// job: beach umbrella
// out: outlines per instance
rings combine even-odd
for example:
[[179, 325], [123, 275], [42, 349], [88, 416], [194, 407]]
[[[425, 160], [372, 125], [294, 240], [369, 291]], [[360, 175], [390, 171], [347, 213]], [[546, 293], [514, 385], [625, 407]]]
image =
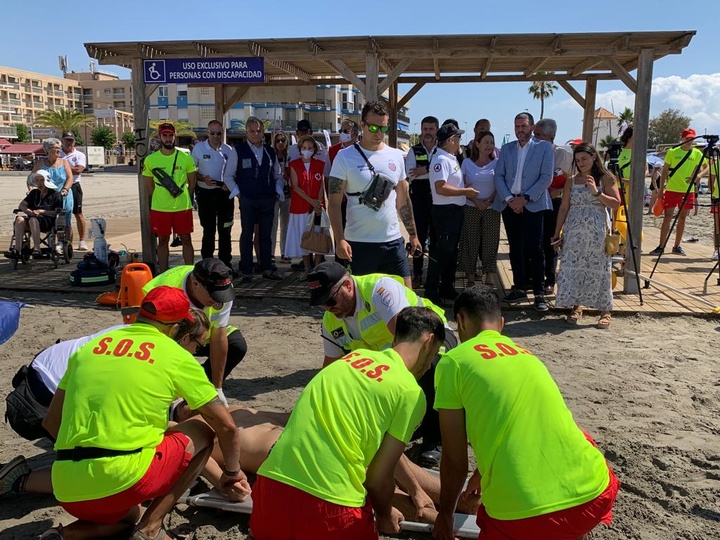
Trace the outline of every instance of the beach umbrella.
[[20, 310], [24, 305], [23, 303], [17, 302], [0, 301], [0, 344], [4, 343], [12, 337], [19, 327], [20, 314]]
[[648, 154], [647, 157], [647, 162], [650, 166], [654, 168], [657, 167], [662, 167], [664, 163], [663, 159], [657, 156], [657, 154]]

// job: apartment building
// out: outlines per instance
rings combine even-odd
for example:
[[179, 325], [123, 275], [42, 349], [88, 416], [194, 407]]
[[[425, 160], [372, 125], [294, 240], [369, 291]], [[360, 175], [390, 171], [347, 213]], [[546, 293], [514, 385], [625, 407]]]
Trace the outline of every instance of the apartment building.
[[96, 125], [106, 125], [112, 129], [119, 139], [124, 132], [133, 130], [131, 80], [122, 80], [112, 74], [96, 71], [91, 64], [90, 72], [69, 72], [63, 78], [4, 66], [0, 66], [0, 137], [11, 139], [17, 138], [15, 123], [25, 124], [29, 128], [39, 127], [36, 121], [38, 114], [47, 109], [72, 109], [96, 116]]

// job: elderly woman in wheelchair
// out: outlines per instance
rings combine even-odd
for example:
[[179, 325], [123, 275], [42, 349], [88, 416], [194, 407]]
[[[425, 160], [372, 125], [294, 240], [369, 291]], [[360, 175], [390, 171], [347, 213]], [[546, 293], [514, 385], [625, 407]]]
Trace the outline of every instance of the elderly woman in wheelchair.
[[33, 258], [40, 258], [42, 254], [42, 246], [41, 233], [52, 233], [55, 228], [56, 218], [63, 208], [63, 200], [49, 174], [46, 170], [39, 170], [32, 174], [38, 189], [32, 189], [20, 204], [17, 211], [14, 226], [14, 242], [8, 253], [12, 258], [22, 258], [23, 238], [29, 230], [32, 242], [32, 250], [31, 254]]

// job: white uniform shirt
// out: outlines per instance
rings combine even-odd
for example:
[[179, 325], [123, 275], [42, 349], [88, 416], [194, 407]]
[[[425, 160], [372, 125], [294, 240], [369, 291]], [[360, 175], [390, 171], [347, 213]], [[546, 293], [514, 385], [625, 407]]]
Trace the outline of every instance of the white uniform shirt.
[[[213, 149], [207, 140], [196, 144], [191, 153], [199, 175], [209, 176], [214, 180], [224, 182], [231, 191], [235, 188], [235, 182], [234, 178], [237, 168], [237, 154], [234, 148], [224, 143], [222, 143], [218, 149]], [[221, 186], [209, 186], [203, 181], [198, 180], [196, 185], [201, 189], [221, 189]]]
[[439, 195], [436, 190], [435, 182], [443, 180], [450, 186], [461, 188], [465, 187], [463, 176], [460, 166], [456, 157], [442, 149], [438, 148], [430, 164], [430, 169], [429, 178], [433, 201], [433, 205], [450, 205], [450, 204], [462, 206], [466, 204], [466, 196], [461, 196], [451, 197]]
[[31, 368], [37, 372], [41, 380], [45, 386], [51, 393], [55, 394], [59, 383], [67, 370], [69, 358], [78, 350], [88, 342], [108, 332], [123, 328], [127, 325], [117, 325], [105, 329], [91, 335], [75, 339], [67, 340], [51, 346], [41, 351], [31, 363]]
[[[374, 285], [371, 301], [372, 307], [387, 325], [402, 309], [409, 306], [404, 286], [390, 277], [381, 277]], [[361, 334], [357, 314], [364, 309], [364, 301], [356, 286], [356, 306], [355, 313], [351, 316], [342, 320], [346, 325], [349, 335], [360, 340]], [[332, 342], [332, 337], [323, 325], [322, 330], [324, 353], [328, 358], [338, 358], [346, 354], [343, 350]]]
[[[72, 153], [67, 154], [61, 149], [60, 157], [65, 158], [69, 163], [71, 168], [79, 166], [86, 168], [87, 161], [84, 153], [76, 149], [74, 149]], [[73, 174], [73, 183], [79, 183], [81, 180], [81, 174]]]
[[[347, 195], [347, 220], [344, 236], [349, 241], [376, 243], [390, 242], [401, 237], [396, 205], [397, 196], [394, 189], [380, 209], [375, 211], [360, 203], [357, 195]], [[348, 147], [337, 154], [331, 169], [330, 176], [346, 181], [345, 193], [361, 193], [370, 185], [373, 175], [365, 160], [355, 147]], [[380, 151], [371, 151], [360, 148], [377, 172], [387, 176], [395, 186], [406, 178], [403, 155], [400, 151], [385, 144]]]
[[518, 145], [517, 167], [511, 190], [511, 193], [515, 195], [522, 195], [522, 175], [524, 164], [525, 159], [529, 151], [530, 146], [529, 142], [522, 146]]

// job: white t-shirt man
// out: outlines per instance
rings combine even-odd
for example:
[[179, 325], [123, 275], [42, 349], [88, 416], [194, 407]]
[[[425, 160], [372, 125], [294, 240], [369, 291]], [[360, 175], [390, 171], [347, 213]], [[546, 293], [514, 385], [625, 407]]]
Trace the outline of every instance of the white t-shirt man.
[[[347, 220], [344, 233], [345, 239], [351, 242], [382, 243], [393, 241], [401, 238], [396, 202], [397, 196], [394, 188], [378, 212], [359, 203], [359, 196], [350, 194], [363, 192], [371, 183], [373, 174], [362, 155], [357, 151], [358, 146], [348, 147], [337, 154], [331, 169], [330, 176], [346, 181], [345, 192], [347, 196]], [[385, 144], [379, 151], [371, 151], [360, 148], [377, 173], [385, 175], [396, 186], [407, 177], [402, 152]]]
[[[86, 168], [87, 159], [84, 153], [80, 151], [75, 148], [71, 153], [67, 154], [62, 150], [61, 151], [60, 156], [65, 159], [69, 162], [71, 168], [79, 166]], [[73, 174], [73, 184], [80, 183], [81, 179], [81, 173], [77, 174]]]
[[64, 375], [67, 370], [69, 358], [84, 345], [97, 337], [111, 331], [126, 327], [126, 325], [117, 325], [105, 329], [91, 335], [64, 341], [49, 347], [40, 352], [32, 362], [31, 366], [38, 374], [45, 387], [53, 394], [57, 391], [58, 383]]
[[[222, 142], [218, 149], [213, 149], [208, 140], [197, 143], [194, 147], [192, 152], [192, 156], [196, 166], [198, 174], [205, 176], [209, 176], [214, 180], [223, 182], [228, 188], [232, 192], [236, 185], [234, 179], [237, 168], [237, 154], [234, 148]], [[221, 189], [221, 186], [211, 186], [202, 181], [198, 181], [197, 186], [201, 189]]]
[[453, 205], [464, 206], [466, 202], [466, 196], [461, 196], [451, 197], [439, 195], [436, 190], [435, 182], [443, 180], [450, 186], [458, 188], [465, 188], [463, 175], [461, 168], [455, 156], [440, 148], [438, 148], [430, 164], [429, 178], [433, 201], [433, 205]]

